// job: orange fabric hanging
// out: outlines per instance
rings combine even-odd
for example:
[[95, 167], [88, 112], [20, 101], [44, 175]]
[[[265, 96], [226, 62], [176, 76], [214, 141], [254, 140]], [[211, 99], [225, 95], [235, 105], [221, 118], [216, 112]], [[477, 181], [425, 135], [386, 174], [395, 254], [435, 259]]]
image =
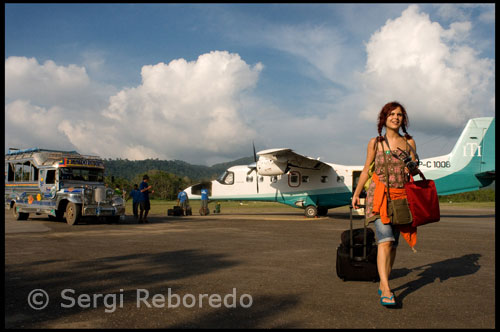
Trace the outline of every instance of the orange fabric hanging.
[[[386, 188], [385, 184], [381, 182], [377, 174], [373, 173], [372, 179], [376, 185], [374, 193], [373, 206], [372, 210], [374, 214], [378, 214], [383, 224], [389, 224], [390, 220], [387, 214], [387, 201]], [[412, 249], [416, 245], [417, 239], [417, 228], [412, 226], [411, 223], [407, 225], [396, 225], [399, 229], [401, 234]], [[389, 188], [390, 192], [391, 199], [395, 200], [400, 199], [406, 198], [406, 192], [404, 188]]]

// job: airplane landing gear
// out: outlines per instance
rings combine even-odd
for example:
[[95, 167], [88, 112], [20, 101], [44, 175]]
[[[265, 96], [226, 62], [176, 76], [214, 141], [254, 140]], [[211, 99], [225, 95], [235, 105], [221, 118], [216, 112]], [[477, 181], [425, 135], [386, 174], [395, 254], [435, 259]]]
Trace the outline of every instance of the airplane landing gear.
[[305, 208], [305, 216], [309, 218], [314, 218], [320, 216], [326, 216], [328, 212], [328, 208], [327, 208], [320, 206], [317, 207], [313, 205], [310, 205]]
[[317, 216], [318, 214], [318, 210], [315, 205], [310, 205], [305, 208], [305, 216], [309, 218], [313, 218]]
[[323, 207], [319, 206], [317, 209], [318, 213], [317, 211], [318, 216], [327, 216], [328, 212], [328, 208]]

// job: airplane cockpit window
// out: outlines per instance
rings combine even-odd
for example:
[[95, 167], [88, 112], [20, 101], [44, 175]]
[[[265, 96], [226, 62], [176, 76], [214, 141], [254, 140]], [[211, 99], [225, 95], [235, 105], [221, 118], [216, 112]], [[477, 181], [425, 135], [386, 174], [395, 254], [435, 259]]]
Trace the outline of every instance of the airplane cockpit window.
[[220, 183], [226, 185], [230, 185], [234, 184], [234, 173], [232, 172], [226, 171], [216, 180]]

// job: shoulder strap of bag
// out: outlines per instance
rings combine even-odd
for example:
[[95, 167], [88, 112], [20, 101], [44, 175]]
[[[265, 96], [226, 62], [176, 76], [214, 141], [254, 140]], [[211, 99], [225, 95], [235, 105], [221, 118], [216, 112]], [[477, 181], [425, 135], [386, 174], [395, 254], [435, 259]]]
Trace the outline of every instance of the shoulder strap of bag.
[[375, 143], [375, 156], [373, 162], [375, 162], [376, 158], [376, 154], [378, 149], [378, 145], [379, 143], [378, 138], [377, 136]]
[[389, 215], [389, 208], [391, 200], [390, 195], [390, 185], [388, 168], [388, 164], [386, 154], [384, 151], [383, 156], [384, 154], [384, 159], [386, 174], [386, 182], [387, 198], [387, 202], [386, 207], [387, 211], [387, 215]]
[[389, 188], [390, 188], [389, 178], [388, 163], [385, 151], [383, 154], [384, 156], [384, 160], [386, 175], [386, 179], [387, 197], [388, 203], [391, 201], [390, 196], [390, 192]]
[[406, 142], [406, 145], [410, 147], [411, 151], [414, 153], [416, 161], [419, 162], [419, 160], [420, 162], [419, 157], [415, 149], [409, 144], [407, 139], [405, 138], [407, 137], [404, 137]]

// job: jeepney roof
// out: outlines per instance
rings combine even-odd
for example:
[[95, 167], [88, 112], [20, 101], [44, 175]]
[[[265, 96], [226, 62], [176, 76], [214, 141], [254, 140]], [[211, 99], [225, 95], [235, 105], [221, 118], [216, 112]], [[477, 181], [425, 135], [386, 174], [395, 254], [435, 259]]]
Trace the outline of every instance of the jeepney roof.
[[54, 150], [35, 148], [30, 149], [9, 151], [5, 156], [5, 161], [20, 160], [32, 160], [39, 166], [50, 166], [55, 164], [66, 158], [75, 158], [97, 160], [101, 160], [99, 156], [81, 155], [75, 151], [64, 151]]

